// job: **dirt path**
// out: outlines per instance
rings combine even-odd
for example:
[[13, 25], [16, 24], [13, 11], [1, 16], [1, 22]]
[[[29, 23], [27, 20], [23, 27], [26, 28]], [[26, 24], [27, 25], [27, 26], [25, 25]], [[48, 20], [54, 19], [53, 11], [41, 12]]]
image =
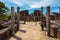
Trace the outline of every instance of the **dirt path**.
[[55, 40], [55, 39], [47, 36], [46, 33], [47, 32], [41, 31], [41, 28], [38, 22], [37, 23], [35, 22], [27, 22], [26, 24], [22, 24], [20, 25], [20, 29], [14, 36], [9, 39], [12, 40]]

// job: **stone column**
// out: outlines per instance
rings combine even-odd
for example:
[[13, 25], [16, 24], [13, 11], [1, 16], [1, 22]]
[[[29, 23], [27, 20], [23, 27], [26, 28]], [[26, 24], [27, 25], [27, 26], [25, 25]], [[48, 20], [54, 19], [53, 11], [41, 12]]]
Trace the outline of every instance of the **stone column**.
[[26, 22], [26, 16], [24, 12], [24, 25]]
[[43, 15], [43, 7], [41, 7], [41, 13], [40, 17], [41, 25], [42, 31], [43, 29], [43, 17], [42, 19]]
[[55, 23], [57, 20], [57, 14], [53, 14], [55, 15]]
[[43, 7], [41, 7], [41, 20], [42, 22], [43, 12]]
[[60, 5], [59, 7], [59, 21], [60, 19]]
[[17, 28], [19, 31], [19, 27], [20, 15], [20, 9], [21, 8], [17, 7]]
[[11, 7], [11, 27], [12, 35], [16, 34], [15, 33], [14, 28], [14, 23], [15, 19], [14, 18], [14, 7]]
[[41, 14], [43, 17], [43, 7], [41, 7]]
[[15, 23], [16, 25], [17, 16], [15, 12]]
[[46, 17], [46, 21], [47, 31], [47, 35], [50, 36], [50, 6], [48, 6], [47, 9]]

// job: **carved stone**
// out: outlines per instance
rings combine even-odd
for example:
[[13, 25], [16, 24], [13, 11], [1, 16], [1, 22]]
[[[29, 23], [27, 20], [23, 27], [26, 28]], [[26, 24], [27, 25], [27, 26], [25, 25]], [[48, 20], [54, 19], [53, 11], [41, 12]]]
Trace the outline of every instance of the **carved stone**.
[[43, 7], [41, 7], [41, 17], [40, 15], [41, 20], [40, 18], [41, 24], [41, 28], [43, 31], [43, 17], [42, 19], [43, 15]]
[[50, 6], [48, 6], [47, 9], [46, 17], [46, 21], [47, 31], [47, 35], [50, 36]]
[[20, 9], [21, 8], [17, 7], [17, 28], [19, 31], [19, 27], [20, 15]]
[[11, 26], [12, 34], [13, 36], [15, 32], [14, 29], [14, 24], [15, 20], [14, 15], [14, 7], [11, 7], [11, 24], [12, 22]]

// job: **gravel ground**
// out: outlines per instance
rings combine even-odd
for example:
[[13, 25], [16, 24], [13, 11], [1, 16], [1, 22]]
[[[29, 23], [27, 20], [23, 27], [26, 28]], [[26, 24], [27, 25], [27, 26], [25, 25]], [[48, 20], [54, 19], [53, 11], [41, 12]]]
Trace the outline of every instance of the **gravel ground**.
[[50, 37], [49, 38], [46, 34], [46, 31], [41, 31], [41, 26], [40, 28], [39, 22], [26, 22], [26, 24], [20, 24], [20, 29], [14, 36], [9, 39], [10, 40], [57, 40], [57, 39]]

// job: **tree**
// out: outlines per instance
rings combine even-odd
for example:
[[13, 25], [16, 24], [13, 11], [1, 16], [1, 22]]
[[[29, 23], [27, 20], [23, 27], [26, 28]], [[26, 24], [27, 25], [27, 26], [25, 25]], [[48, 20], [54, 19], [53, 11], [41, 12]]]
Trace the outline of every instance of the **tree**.
[[1, 19], [3, 14], [8, 11], [8, 9], [5, 5], [5, 3], [1, 2], [0, 3], [0, 21], [3, 19]]

